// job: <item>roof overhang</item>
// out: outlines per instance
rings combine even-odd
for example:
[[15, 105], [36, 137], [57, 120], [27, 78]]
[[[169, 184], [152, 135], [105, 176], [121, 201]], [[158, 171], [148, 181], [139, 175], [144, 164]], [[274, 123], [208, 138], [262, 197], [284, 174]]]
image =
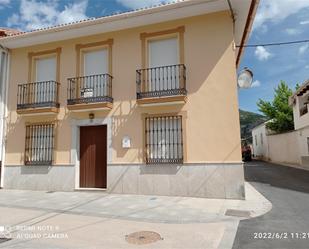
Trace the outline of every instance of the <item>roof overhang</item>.
[[299, 88], [298, 90], [293, 93], [293, 94], [289, 99], [289, 105], [292, 106], [295, 102], [296, 97], [299, 96], [299, 97], [302, 96], [309, 91], [309, 80], [306, 80]]
[[236, 48], [236, 55], [237, 53], [236, 62], [237, 67], [239, 66], [241, 57], [244, 51], [244, 46], [247, 42], [250, 35], [254, 19], [258, 8], [259, 2], [261, 0], [252, 0], [248, 1], [238, 0], [230, 0], [234, 12], [235, 18], [235, 44], [240, 46]]
[[[131, 28], [169, 21], [195, 16], [227, 10], [230, 10], [228, 0], [187, 0], [146, 9], [139, 10], [93, 19], [77, 22], [71, 24], [61, 25], [49, 28], [22, 33], [6, 37], [0, 38], [0, 45], [7, 48], [11, 49], [24, 47], [64, 40], [86, 36], [122, 30]], [[258, 0], [229, 0], [231, 4], [235, 18], [235, 43], [244, 45], [247, 40], [254, 17], [255, 12], [258, 4]], [[243, 49], [237, 49], [237, 62], [240, 59]]]

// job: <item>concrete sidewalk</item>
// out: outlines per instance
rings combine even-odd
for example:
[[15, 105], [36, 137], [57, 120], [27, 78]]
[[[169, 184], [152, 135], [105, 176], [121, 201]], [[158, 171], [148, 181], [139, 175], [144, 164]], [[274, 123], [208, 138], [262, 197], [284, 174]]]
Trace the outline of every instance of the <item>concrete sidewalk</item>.
[[[0, 225], [7, 226], [6, 231], [10, 230], [7, 236], [13, 239], [0, 244], [0, 248], [85, 248], [89, 249], [96, 248], [187, 248], [231, 248], [237, 231], [239, 220], [262, 215], [271, 209], [271, 203], [253, 188], [250, 184], [246, 183], [246, 200], [231, 200], [177, 197], [125, 195], [112, 195], [99, 192], [52, 192], [5, 190], [0, 190]], [[151, 244], [141, 245], [132, 245], [125, 240], [126, 235], [139, 231], [153, 231], [160, 234], [163, 239]], [[45, 234], [53, 234], [55, 238], [47, 238]]]

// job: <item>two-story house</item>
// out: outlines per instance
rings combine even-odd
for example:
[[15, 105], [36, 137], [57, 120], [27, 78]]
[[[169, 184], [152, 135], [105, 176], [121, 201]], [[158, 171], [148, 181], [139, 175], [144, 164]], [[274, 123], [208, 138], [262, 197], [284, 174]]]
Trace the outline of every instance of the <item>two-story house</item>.
[[287, 132], [278, 134], [266, 128], [266, 124], [272, 120], [270, 120], [265, 122], [252, 129], [253, 147], [253, 152], [254, 156], [260, 159], [272, 161], [274, 162], [308, 169], [309, 165], [309, 115], [308, 111], [309, 99], [309, 79], [303, 83], [299, 89], [295, 91], [289, 99], [289, 104], [293, 111], [294, 130]]
[[22, 33], [0, 38], [0, 45], [9, 50], [8, 79], [1, 79], [8, 93], [2, 180], [2, 187], [16, 189], [51, 190], [101, 189], [111, 193], [120, 193], [228, 198], [244, 199], [244, 178], [240, 147], [240, 131], [236, 80], [239, 61], [249, 34], [258, 3], [254, 0], [194, 0], [176, 2], [159, 6]]
[[308, 168], [309, 164], [309, 115], [308, 111], [309, 99], [309, 80], [306, 80], [301, 86], [298, 90], [294, 92], [294, 93], [290, 99], [290, 104], [293, 108], [294, 127], [297, 133], [298, 148], [299, 158], [299, 164]]

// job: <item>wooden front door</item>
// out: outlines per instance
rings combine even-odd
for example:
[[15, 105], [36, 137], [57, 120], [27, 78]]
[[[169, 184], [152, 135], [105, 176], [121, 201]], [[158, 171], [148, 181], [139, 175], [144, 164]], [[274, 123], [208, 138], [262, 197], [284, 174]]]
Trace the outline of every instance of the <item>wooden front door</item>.
[[80, 188], [106, 188], [107, 178], [107, 129], [106, 124], [102, 126], [92, 126], [80, 127]]

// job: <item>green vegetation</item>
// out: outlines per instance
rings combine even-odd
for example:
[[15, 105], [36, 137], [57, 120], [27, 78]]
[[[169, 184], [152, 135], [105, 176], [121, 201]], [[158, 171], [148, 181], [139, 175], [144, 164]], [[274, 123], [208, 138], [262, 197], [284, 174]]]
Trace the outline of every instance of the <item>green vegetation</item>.
[[239, 112], [240, 116], [241, 136], [242, 139], [246, 139], [248, 143], [251, 143], [252, 141], [251, 136], [251, 132], [254, 127], [266, 121], [268, 119], [264, 116], [253, 112], [245, 111], [240, 109]]
[[[262, 113], [271, 121], [267, 123], [266, 127], [271, 130], [277, 133], [280, 133], [292, 130], [294, 129], [293, 115], [293, 111], [292, 107], [288, 104], [290, 95], [292, 97], [293, 92], [284, 81], [281, 81], [278, 86], [278, 87], [274, 89], [274, 97], [272, 101], [265, 101], [259, 98], [257, 105]], [[297, 84], [296, 88], [300, 87]]]

